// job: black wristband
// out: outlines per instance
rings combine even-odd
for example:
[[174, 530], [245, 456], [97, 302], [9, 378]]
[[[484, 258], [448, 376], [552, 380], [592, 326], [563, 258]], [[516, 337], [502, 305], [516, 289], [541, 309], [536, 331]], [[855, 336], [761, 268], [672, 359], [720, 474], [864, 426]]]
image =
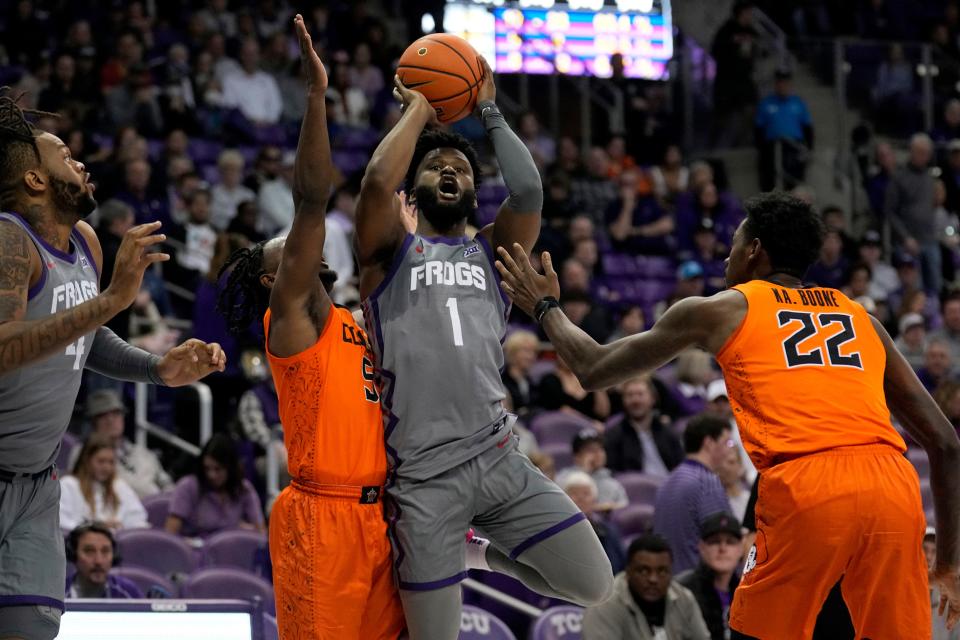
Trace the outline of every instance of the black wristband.
[[536, 303], [534, 310], [534, 316], [539, 326], [542, 325], [543, 318], [548, 311], [553, 308], [559, 308], [560, 304], [556, 298], [552, 296], [546, 296]]

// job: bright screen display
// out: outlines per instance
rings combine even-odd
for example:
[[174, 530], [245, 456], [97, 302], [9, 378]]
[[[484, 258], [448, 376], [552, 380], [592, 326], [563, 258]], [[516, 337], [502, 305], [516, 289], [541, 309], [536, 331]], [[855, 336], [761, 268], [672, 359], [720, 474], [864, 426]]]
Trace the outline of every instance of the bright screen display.
[[252, 640], [251, 614], [242, 612], [165, 612], [143, 611], [72, 611], [68, 610], [62, 616], [58, 640], [145, 640]]
[[672, 24], [669, 0], [569, 0], [565, 2], [550, 0], [448, 0], [444, 17], [444, 31], [464, 37], [492, 64], [497, 73], [560, 74], [574, 76], [586, 75], [607, 78], [613, 74], [612, 56], [622, 55], [625, 77], [659, 80], [668, 78], [668, 64], [673, 54]]

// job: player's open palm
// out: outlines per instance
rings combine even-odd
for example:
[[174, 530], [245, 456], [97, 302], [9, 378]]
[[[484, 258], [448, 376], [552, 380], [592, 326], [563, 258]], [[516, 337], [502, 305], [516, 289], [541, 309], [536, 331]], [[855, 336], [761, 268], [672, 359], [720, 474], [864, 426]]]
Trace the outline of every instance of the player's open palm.
[[156, 233], [160, 228], [161, 222], [154, 222], [135, 226], [126, 232], [117, 253], [114, 270], [110, 284], [104, 292], [105, 295], [115, 296], [122, 309], [130, 306], [134, 301], [140, 289], [145, 270], [154, 263], [170, 260], [168, 254], [148, 251], [149, 247], [164, 241], [167, 236]]
[[532, 317], [537, 303], [546, 296], [559, 297], [560, 290], [558, 277], [553, 267], [550, 252], [543, 252], [541, 258], [545, 274], [538, 273], [520, 243], [513, 243], [513, 256], [502, 246], [497, 249], [500, 258], [495, 265], [501, 276], [501, 287], [516, 305]]
[[313, 45], [312, 40], [301, 14], [297, 14], [294, 19], [295, 30], [297, 35], [300, 49], [301, 61], [305, 72], [308, 91], [324, 92], [328, 85], [328, 78], [326, 70]]
[[947, 629], [953, 629], [960, 620], [960, 574], [955, 570], [935, 570], [930, 575], [931, 586], [937, 589], [940, 595], [940, 600], [938, 614], [946, 616], [946, 623]]

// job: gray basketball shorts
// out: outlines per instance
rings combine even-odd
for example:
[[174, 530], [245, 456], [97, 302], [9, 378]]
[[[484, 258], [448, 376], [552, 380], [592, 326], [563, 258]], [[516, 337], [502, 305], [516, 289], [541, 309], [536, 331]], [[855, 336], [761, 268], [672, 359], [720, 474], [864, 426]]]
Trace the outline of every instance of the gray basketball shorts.
[[585, 516], [559, 487], [540, 472], [517, 448], [517, 439], [514, 435], [501, 446], [494, 446], [476, 457], [441, 474], [423, 481], [414, 481], [400, 476], [387, 489], [386, 506], [389, 536], [393, 547], [395, 574], [399, 588], [407, 590], [432, 590], [455, 584], [465, 578], [465, 540], [468, 529], [474, 526], [478, 534], [490, 538], [491, 544], [513, 559], [517, 559], [525, 550], [582, 520]]
[[3, 627], [4, 607], [36, 605], [64, 610], [66, 560], [64, 553], [64, 542], [59, 523], [60, 488], [56, 468], [52, 467], [49, 471], [38, 477], [20, 477], [7, 481], [0, 481], [0, 628]]

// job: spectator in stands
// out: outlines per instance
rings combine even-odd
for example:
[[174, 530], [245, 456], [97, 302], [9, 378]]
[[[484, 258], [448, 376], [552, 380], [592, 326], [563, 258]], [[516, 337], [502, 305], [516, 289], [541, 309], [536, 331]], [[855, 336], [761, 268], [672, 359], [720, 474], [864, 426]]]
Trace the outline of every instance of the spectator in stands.
[[689, 260], [682, 263], [677, 269], [677, 280], [673, 293], [665, 300], [658, 302], [654, 309], [654, 317], [656, 321], [665, 313], [668, 308], [680, 300], [693, 296], [703, 296], [705, 291], [705, 284], [704, 271], [699, 262]]
[[903, 31], [886, 0], [870, 0], [857, 12], [857, 32], [862, 38], [874, 40], [886, 40], [895, 39], [902, 35]]
[[237, 234], [244, 237], [250, 245], [265, 240], [265, 236], [256, 229], [259, 221], [259, 210], [256, 200], [242, 202], [238, 205], [237, 214], [228, 226], [227, 233], [232, 234]]
[[[759, 149], [758, 163], [760, 186], [762, 191], [769, 191], [778, 186], [788, 190], [802, 183], [806, 174], [806, 158], [814, 143], [813, 123], [806, 104], [792, 89], [792, 72], [779, 68], [775, 75], [775, 92], [759, 102], [755, 119], [756, 138]], [[780, 166], [775, 162], [779, 154]], [[777, 146], [781, 149], [778, 155]]]
[[545, 227], [544, 231], [555, 231], [557, 235], [565, 234], [569, 226], [571, 220], [576, 215], [577, 211], [570, 199], [570, 178], [563, 172], [550, 175], [546, 181], [546, 185], [544, 197], [543, 216]]
[[942, 311], [943, 327], [939, 330], [932, 333], [930, 338], [942, 340], [948, 345], [950, 350], [951, 360], [956, 363], [960, 363], [960, 292], [954, 292], [945, 298], [942, 304]]
[[619, 339], [640, 333], [644, 330], [646, 324], [645, 317], [642, 307], [635, 305], [631, 305], [621, 314], [616, 328], [608, 338], [608, 342], [613, 342]]
[[904, 113], [914, 108], [917, 102], [914, 90], [914, 71], [912, 66], [904, 57], [903, 45], [894, 42], [889, 49], [887, 59], [882, 62], [877, 71], [877, 77], [871, 92], [872, 105], [877, 118], [884, 123], [895, 126]]
[[676, 582], [690, 590], [696, 599], [701, 613], [710, 632], [711, 640], [724, 640], [729, 637], [728, 615], [733, 594], [739, 583], [739, 577], [736, 572], [742, 553], [741, 515], [722, 512], [709, 516], [701, 525], [701, 539], [699, 543], [700, 562], [696, 568], [676, 576]]
[[604, 438], [599, 431], [592, 429], [586, 429], [575, 435], [572, 441], [573, 465], [560, 471], [557, 475], [557, 483], [563, 487], [565, 479], [572, 473], [579, 472], [587, 474], [594, 482], [596, 486], [596, 502], [594, 506], [594, 511], [607, 512], [627, 506], [628, 500], [625, 489], [620, 482], [613, 478], [610, 470], [607, 466], [606, 453], [604, 446]]
[[76, 572], [67, 577], [65, 592], [66, 598], [128, 599], [145, 597], [138, 586], [128, 579], [117, 575], [111, 575], [110, 571], [116, 560], [116, 541], [111, 530], [105, 523], [95, 521], [82, 524], [71, 530], [65, 543], [67, 560], [73, 563]]
[[207, 274], [216, 247], [217, 232], [209, 222], [211, 195], [209, 191], [201, 188], [190, 192], [186, 197], [186, 202], [188, 219], [184, 225], [178, 225], [168, 230], [168, 236], [182, 244], [175, 252], [176, 269], [168, 269], [168, 276], [193, 294], [199, 285], [199, 280]]
[[952, 139], [947, 145], [946, 161], [941, 165], [941, 178], [946, 189], [946, 208], [950, 211], [956, 212], [960, 210], [960, 139]]
[[721, 197], [714, 182], [708, 181], [694, 187], [693, 198], [680, 198], [676, 209], [677, 247], [683, 251], [691, 251], [695, 250], [694, 233], [699, 226], [707, 226], [713, 228], [720, 246], [717, 248], [725, 254], [731, 245], [733, 236], [743, 217], [743, 213], [732, 199]]
[[366, 96], [368, 101], [372, 103], [383, 89], [385, 85], [383, 73], [380, 69], [372, 64], [372, 58], [370, 46], [365, 42], [361, 42], [355, 46], [352, 63], [349, 69], [350, 83], [361, 90]]
[[100, 520], [113, 530], [148, 527], [146, 511], [133, 489], [116, 475], [116, 456], [114, 439], [95, 432], [84, 443], [71, 474], [61, 478], [60, 522], [62, 528], [70, 530], [87, 520]]
[[675, 144], [671, 144], [666, 147], [660, 164], [650, 168], [649, 173], [654, 195], [662, 207], [668, 210], [672, 210], [678, 196], [687, 190], [689, 178], [689, 170], [683, 163], [682, 153], [679, 146]]
[[874, 230], [868, 230], [864, 234], [859, 247], [859, 260], [868, 266], [871, 272], [871, 279], [868, 291], [868, 295], [876, 301], [887, 300], [891, 294], [898, 288], [899, 282], [896, 271], [892, 266], [882, 260], [882, 242], [880, 233]]
[[547, 175], [554, 175], [558, 173], [562, 173], [572, 180], [582, 177], [585, 173], [585, 169], [579, 145], [576, 140], [569, 136], [563, 136], [559, 139], [557, 157], [556, 162], [547, 167]]
[[98, 102], [98, 97], [96, 87], [85, 83], [77, 77], [75, 57], [68, 53], [62, 53], [56, 58], [49, 86], [42, 91], [38, 98], [38, 109], [52, 112], [69, 113], [72, 119], [78, 124], [84, 122], [91, 109]]
[[729, 450], [722, 463], [717, 469], [717, 473], [725, 490], [732, 512], [735, 516], [737, 522], [742, 521], [750, 497], [750, 493], [745, 484], [745, 474], [741, 458], [741, 447], [736, 446]]
[[531, 368], [536, 361], [539, 349], [539, 339], [534, 333], [524, 330], [512, 331], [503, 344], [505, 366], [501, 374], [505, 390], [510, 400], [512, 411], [522, 418], [529, 415], [532, 409], [538, 404], [537, 400], [536, 387], [529, 375]]
[[706, 404], [707, 384], [711, 382], [716, 376], [711, 357], [707, 352], [692, 348], [681, 353], [676, 360], [676, 382], [672, 387], [671, 391], [681, 407], [681, 411], [686, 415], [693, 415], [705, 410]]
[[595, 223], [601, 223], [603, 215], [617, 198], [617, 185], [609, 179], [610, 160], [605, 150], [600, 147], [592, 147], [587, 156], [586, 173], [580, 176], [573, 176], [571, 184], [571, 198], [578, 210], [592, 217]]
[[940, 384], [933, 396], [941, 410], [956, 430], [960, 433], [960, 382], [953, 380], [949, 380]]
[[168, 532], [190, 536], [206, 536], [221, 530], [239, 528], [266, 531], [260, 500], [252, 484], [243, 476], [235, 443], [225, 434], [219, 433], [213, 436], [203, 448], [196, 470], [178, 481], [174, 490], [165, 527]]
[[871, 210], [876, 215], [881, 215], [884, 211], [884, 204], [889, 183], [896, 170], [896, 158], [892, 147], [888, 142], [882, 141], [876, 144], [874, 151], [874, 162], [870, 169], [870, 173], [864, 179], [864, 186], [867, 192]]
[[931, 395], [939, 385], [952, 377], [953, 365], [949, 344], [940, 338], [932, 338], [928, 341], [924, 359], [924, 365], [917, 372], [917, 377]]
[[258, 200], [258, 206], [260, 213], [260, 223], [259, 230], [268, 237], [274, 236], [290, 227], [293, 221], [294, 211], [292, 188], [294, 157], [293, 151], [287, 151], [283, 155], [277, 177], [263, 183], [259, 191]]
[[588, 473], [577, 470], [562, 473], [557, 476], [557, 483], [566, 493], [591, 523], [611, 564], [612, 571], [616, 574], [623, 570], [625, 563], [625, 558], [621, 533], [611, 521], [599, 517], [596, 512], [602, 506], [598, 504], [598, 489], [597, 485]]
[[[90, 421], [91, 433], [108, 439], [113, 445], [115, 454], [117, 478], [129, 485], [141, 499], [158, 493], [173, 486], [172, 481], [155, 453], [143, 446], [135, 444], [124, 436], [126, 409], [119, 394], [112, 389], [101, 389], [88, 395], [85, 403], [86, 415]], [[70, 467], [75, 466], [79, 455], [72, 455]]]
[[615, 576], [613, 594], [606, 602], [589, 608], [585, 611], [582, 626], [582, 640], [659, 640], [665, 638], [672, 640], [709, 640], [711, 636], [694, 596], [688, 589], [672, 579], [674, 571], [670, 544], [659, 535], [644, 534], [632, 542], [628, 548], [626, 569]]
[[707, 406], [704, 412], [727, 421], [731, 430], [731, 434], [735, 444], [734, 448], [738, 453], [743, 476], [748, 486], [753, 483], [757, 475], [757, 471], [744, 447], [729, 399], [724, 379], [722, 377], [710, 382], [707, 386]]
[[144, 48], [139, 35], [132, 30], [128, 30], [121, 34], [116, 42], [114, 53], [102, 68], [100, 74], [100, 86], [104, 93], [121, 84], [137, 65], [142, 65], [144, 61]]
[[239, 55], [241, 68], [226, 75], [223, 79], [223, 104], [227, 107], [237, 109], [242, 116], [236, 123], [237, 128], [248, 126], [256, 129], [276, 124], [279, 120], [282, 112], [282, 106], [279, 89], [273, 76], [259, 69], [260, 51], [258, 41], [253, 38], [247, 38], [242, 41]]
[[549, 136], [542, 132], [538, 116], [534, 111], [525, 111], [519, 116], [517, 131], [521, 139], [530, 152], [541, 173], [556, 159], [556, 142]]
[[268, 182], [277, 179], [280, 174], [282, 166], [283, 152], [280, 148], [274, 145], [266, 145], [261, 147], [257, 154], [253, 171], [244, 181], [244, 185], [252, 191], [258, 193], [263, 185]]
[[960, 139], [960, 99], [953, 98], [947, 102], [944, 108], [942, 122], [934, 128], [930, 135], [933, 142], [937, 147], [947, 147], [949, 142], [955, 139]]
[[[627, 153], [625, 138], [622, 135], [616, 134], [610, 137], [605, 148], [609, 161], [608, 177], [615, 180], [625, 171], [637, 168], [637, 163], [635, 158]], [[642, 191], [645, 195], [650, 193], [651, 187], [647, 179], [645, 174], [641, 173], [640, 178], [643, 186]]]
[[580, 240], [574, 245], [571, 259], [580, 263], [587, 271], [591, 276], [598, 276], [602, 275], [602, 266], [599, 260], [599, 250], [596, 240], [590, 238]]
[[898, 324], [899, 332], [894, 344], [915, 371], [919, 370], [924, 366], [927, 343], [926, 323], [922, 315], [918, 313], [907, 313], [901, 317]]
[[280, 488], [286, 486], [290, 480], [287, 468], [287, 451], [282, 437], [283, 429], [280, 420], [277, 395], [272, 375], [266, 365], [266, 359], [259, 353], [254, 364], [244, 368], [257, 369], [256, 373], [250, 373], [263, 378], [240, 396], [237, 412], [237, 418], [242, 436], [254, 445], [254, 465], [260, 478], [266, 478], [267, 462], [266, 458], [268, 450], [272, 450], [278, 462]]
[[211, 193], [210, 216], [210, 224], [219, 231], [225, 230], [237, 213], [238, 207], [242, 202], [256, 200], [256, 194], [251, 190], [242, 184], [245, 163], [242, 153], [233, 149], [227, 149], [220, 153], [217, 164], [219, 176], [219, 182], [213, 186]]
[[711, 295], [726, 288], [725, 270], [726, 250], [718, 240], [716, 229], [711, 220], [702, 220], [696, 227], [693, 233], [693, 243], [694, 247], [692, 251], [682, 252], [678, 255], [686, 260], [692, 260], [701, 267], [704, 280], [704, 286], [702, 295]]
[[753, 26], [753, 3], [742, 1], [734, 4], [731, 15], [714, 37], [711, 53], [717, 65], [714, 86], [714, 142], [717, 147], [738, 146], [748, 143], [750, 127], [749, 120], [757, 100], [757, 89], [754, 79], [754, 65], [759, 53], [759, 34]]
[[164, 129], [163, 113], [159, 101], [159, 91], [154, 82], [149, 68], [139, 63], [130, 67], [122, 83], [105, 93], [106, 110], [112, 127], [135, 126], [138, 132], [149, 137], [159, 137]]
[[825, 229], [829, 231], [834, 231], [838, 233], [840, 237], [843, 250], [843, 255], [852, 263], [857, 261], [857, 244], [848, 232], [846, 215], [844, 211], [840, 206], [834, 205], [826, 205], [821, 212], [821, 217]]
[[821, 247], [819, 259], [808, 269], [805, 280], [818, 286], [840, 289], [846, 280], [849, 264], [843, 253], [843, 244], [840, 234], [836, 231], [828, 230], [825, 234], [823, 243]]
[[341, 186], [333, 194], [325, 220], [326, 238], [324, 246], [324, 255], [330, 268], [337, 273], [337, 279], [332, 292], [332, 297], [337, 304], [346, 304], [359, 299], [359, 295], [355, 282], [356, 269], [353, 248], [356, 194], [351, 187]]
[[133, 208], [136, 224], [142, 224], [159, 220], [165, 223], [169, 221], [169, 214], [165, 201], [150, 189], [151, 171], [150, 163], [143, 159], [133, 159], [125, 163], [124, 170], [125, 188], [114, 197]]
[[[560, 301], [561, 307], [574, 324], [598, 341], [605, 342], [612, 331], [611, 321], [607, 309], [594, 303], [594, 298], [588, 290], [577, 288], [572, 288], [564, 291]], [[586, 272], [578, 262], [572, 261], [581, 271]], [[569, 269], [570, 273], [576, 269]]]
[[934, 226], [934, 180], [929, 171], [929, 166], [933, 153], [933, 143], [926, 134], [918, 133], [911, 137], [909, 161], [895, 171], [888, 186], [884, 203], [884, 212], [887, 217], [900, 245], [908, 253], [919, 258], [924, 288], [928, 293], [939, 294], [941, 286], [941, 261], [940, 248]]
[[621, 387], [624, 417], [604, 431], [604, 440], [607, 456], [607, 466], [614, 472], [639, 471], [651, 475], [666, 477], [684, 458], [683, 446], [668, 422], [656, 409], [658, 395], [649, 376], [643, 376], [624, 382]]
[[650, 195], [638, 196], [639, 170], [630, 169], [623, 172], [619, 179], [619, 198], [608, 205], [605, 216], [607, 227], [615, 248], [621, 251], [634, 254], [669, 254], [674, 248], [673, 235], [675, 225], [673, 217], [659, 206], [656, 199]]
[[673, 553], [673, 570], [678, 573], [695, 567], [699, 561], [698, 544], [701, 537], [701, 523], [711, 514], [730, 510], [729, 502], [716, 471], [734, 445], [729, 424], [726, 420], [707, 415], [700, 415], [691, 420], [684, 433], [684, 445], [687, 455], [686, 459], [673, 470], [658, 492], [655, 507], [653, 531], [669, 540]]
[[610, 411], [610, 401], [606, 391], [588, 391], [584, 390], [578, 379], [570, 370], [562, 358], [558, 357], [555, 371], [546, 375], [541, 379], [538, 389], [538, 396], [544, 409], [553, 411], [560, 410], [585, 418], [601, 422], [598, 426], [603, 429], [602, 421], [609, 417]]
[[[110, 283], [113, 273], [116, 255], [124, 235], [134, 224], [133, 210], [125, 203], [115, 199], [110, 199], [98, 206], [99, 220], [96, 231], [102, 250], [103, 261], [101, 271], [100, 289], [104, 290]], [[122, 340], [127, 340], [130, 333], [129, 326], [130, 310], [124, 310], [108, 322], [106, 326], [113, 330]], [[97, 377], [97, 388], [105, 387], [120, 389], [123, 383], [87, 372], [86, 380], [89, 384], [91, 378]]]
[[228, 9], [228, 0], [207, 0], [206, 7], [195, 15], [199, 17], [202, 22], [205, 29], [210, 32], [217, 32], [228, 38], [232, 38], [236, 36], [237, 30], [236, 14]]
[[326, 95], [328, 106], [329, 121], [333, 124], [349, 127], [366, 128], [370, 126], [370, 102], [362, 89], [352, 84], [349, 66], [344, 62], [334, 62], [330, 83]]

